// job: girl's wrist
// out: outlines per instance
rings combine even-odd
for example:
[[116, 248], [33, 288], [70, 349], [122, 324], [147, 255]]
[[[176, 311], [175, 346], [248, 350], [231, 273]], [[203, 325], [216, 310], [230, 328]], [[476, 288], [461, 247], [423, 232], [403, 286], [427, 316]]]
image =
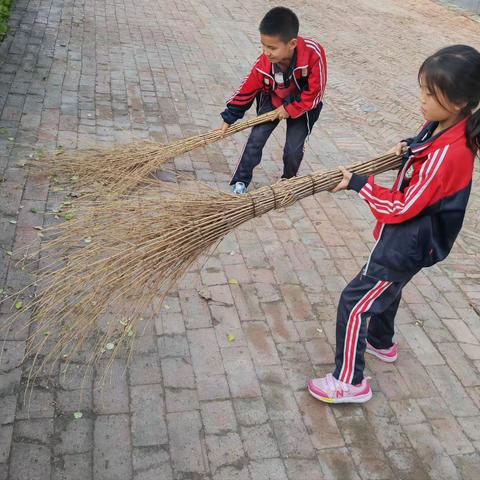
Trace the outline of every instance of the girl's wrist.
[[349, 190], [353, 190], [357, 192], [361, 192], [360, 191], [365, 185], [368, 181], [368, 177], [354, 173], [352, 173], [352, 175], [348, 184], [347, 189]]

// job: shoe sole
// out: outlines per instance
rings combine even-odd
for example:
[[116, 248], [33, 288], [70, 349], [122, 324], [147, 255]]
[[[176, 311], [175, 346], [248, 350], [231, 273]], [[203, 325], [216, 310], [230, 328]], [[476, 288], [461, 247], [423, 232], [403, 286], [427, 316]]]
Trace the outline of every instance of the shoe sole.
[[338, 398], [323, 397], [319, 395], [314, 392], [308, 387], [307, 388], [310, 394], [315, 398], [323, 402], [328, 403], [333, 403], [337, 404], [344, 403], [364, 403], [372, 398], [372, 393], [371, 389], [367, 394], [361, 395], [354, 397], [346, 397]]
[[367, 353], [387, 363], [392, 363], [396, 361], [398, 357], [398, 355], [397, 355], [394, 357], [387, 357], [380, 354], [372, 350], [369, 350], [367, 347], [366, 352]]

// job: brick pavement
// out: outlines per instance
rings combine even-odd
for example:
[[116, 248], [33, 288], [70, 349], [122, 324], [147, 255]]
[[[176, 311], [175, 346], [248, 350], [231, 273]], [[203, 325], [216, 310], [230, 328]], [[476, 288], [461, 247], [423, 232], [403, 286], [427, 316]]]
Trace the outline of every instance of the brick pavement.
[[[332, 370], [335, 306], [341, 289], [363, 263], [372, 244], [369, 210], [351, 194], [321, 195], [251, 222], [227, 237], [205, 265], [193, 268], [140, 339], [138, 352], [127, 369], [122, 358], [114, 362], [112, 378], [103, 388], [97, 372], [80, 383], [81, 359], [63, 375], [58, 370], [41, 376], [32, 393], [29, 412], [22, 404], [26, 370], [21, 361], [26, 335], [20, 324], [2, 336], [3, 350], [0, 381], [0, 479], [190, 480], [339, 479], [477, 479], [480, 466], [480, 371], [479, 198], [477, 177], [465, 228], [449, 260], [423, 273], [407, 286], [398, 317], [399, 362], [390, 366], [368, 358], [367, 366], [376, 394], [366, 405], [331, 407], [316, 402], [305, 393], [306, 378]], [[223, 101], [238, 84], [258, 52], [257, 23], [271, 2], [245, 2], [149, 0], [16, 0], [11, 17], [12, 32], [0, 47], [0, 287], [13, 291], [25, 284], [26, 276], [9, 262], [9, 251], [36, 238], [35, 228], [60, 200], [44, 178], [28, 178], [22, 164], [29, 155], [61, 146], [69, 148], [149, 138], [165, 142], [217, 127]], [[303, 32], [323, 42], [330, 59], [330, 81], [324, 110], [307, 147], [302, 172], [372, 157], [418, 126], [416, 71], [423, 58], [438, 47], [453, 42], [479, 43], [480, 25], [471, 19], [428, 0], [293, 2], [301, 20]], [[177, 168], [224, 189], [246, 139], [246, 134], [174, 160]], [[277, 129], [266, 150], [262, 168], [256, 170], [256, 186], [279, 177], [283, 128]], [[197, 291], [207, 289], [212, 299], [206, 302]], [[82, 419], [72, 418], [81, 409]]]

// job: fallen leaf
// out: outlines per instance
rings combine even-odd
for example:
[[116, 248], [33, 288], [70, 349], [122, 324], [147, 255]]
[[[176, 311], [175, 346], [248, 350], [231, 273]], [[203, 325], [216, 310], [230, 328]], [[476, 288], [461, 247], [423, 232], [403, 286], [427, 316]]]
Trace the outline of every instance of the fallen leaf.
[[39, 211], [35, 208], [31, 208], [30, 211], [32, 213], [37, 214], [38, 212]]
[[73, 417], [76, 419], [81, 419], [83, 417], [83, 413], [81, 411], [77, 411], [73, 413]]
[[11, 256], [13, 255], [13, 252], [11, 251], [6, 251], [6, 253], [5, 251], [6, 255]]
[[84, 243], [88, 244], [92, 242], [92, 238], [90, 237], [88, 237], [84, 239]]
[[227, 339], [229, 342], [233, 342], [234, 341], [236, 337], [234, 335], [230, 334], [227, 335]]
[[9, 223], [12, 224], [17, 224], [17, 221], [15, 220], [10, 220]]
[[20, 300], [15, 303], [15, 308], [18, 310], [22, 309], [23, 305], [23, 302]]
[[70, 212], [68, 212], [64, 214], [64, 219], [67, 221], [71, 220], [72, 218], [73, 220], [74, 214]]
[[4, 293], [4, 288], [0, 288], [0, 295]]
[[230, 278], [228, 281], [229, 284], [233, 285], [237, 285], [239, 284], [238, 280], [234, 278]]

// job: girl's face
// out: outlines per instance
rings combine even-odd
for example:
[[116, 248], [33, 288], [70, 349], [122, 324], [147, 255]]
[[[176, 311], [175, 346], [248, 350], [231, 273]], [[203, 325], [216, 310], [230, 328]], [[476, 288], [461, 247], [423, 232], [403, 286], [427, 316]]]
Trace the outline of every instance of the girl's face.
[[420, 82], [420, 90], [421, 112], [426, 121], [431, 121], [446, 122], [457, 118], [461, 113], [463, 106], [456, 105], [449, 100], [439, 91], [435, 92], [430, 91], [421, 77]]

